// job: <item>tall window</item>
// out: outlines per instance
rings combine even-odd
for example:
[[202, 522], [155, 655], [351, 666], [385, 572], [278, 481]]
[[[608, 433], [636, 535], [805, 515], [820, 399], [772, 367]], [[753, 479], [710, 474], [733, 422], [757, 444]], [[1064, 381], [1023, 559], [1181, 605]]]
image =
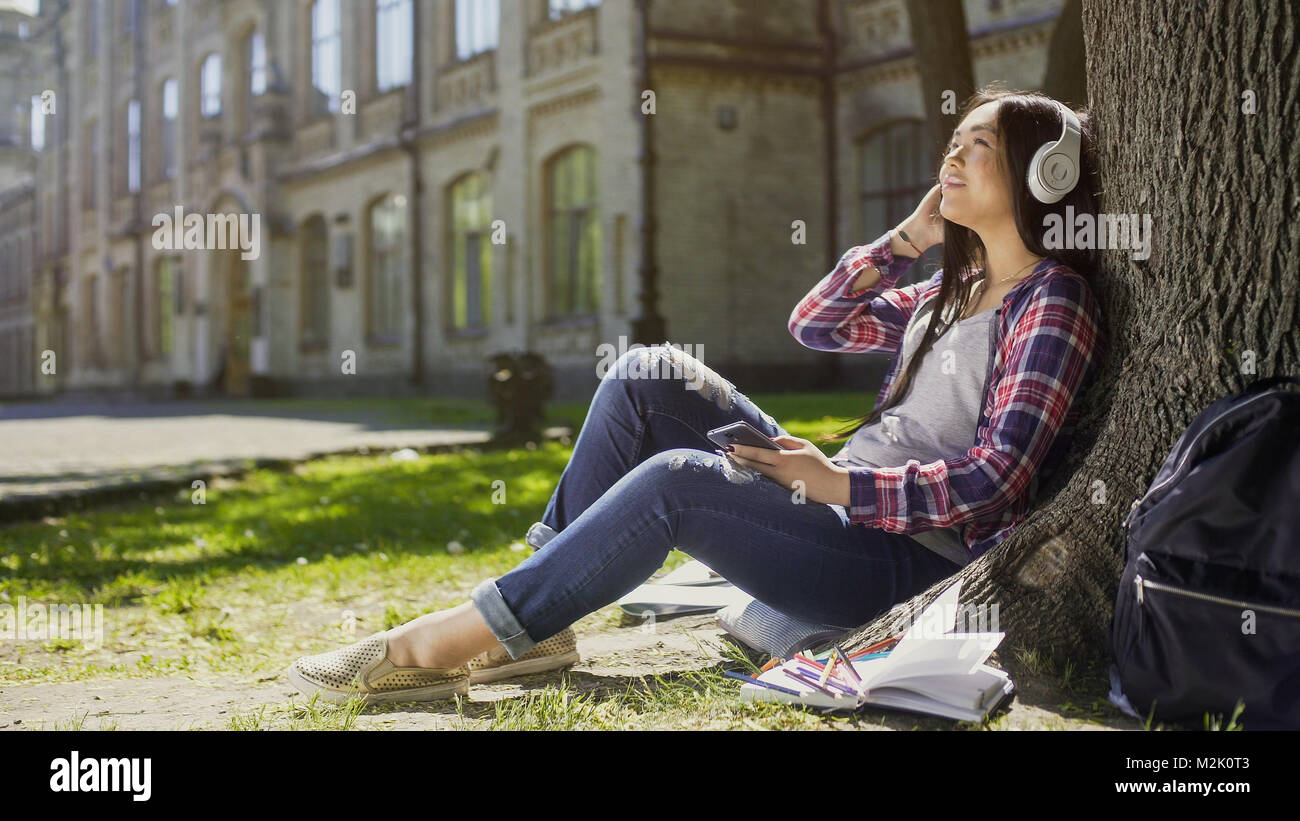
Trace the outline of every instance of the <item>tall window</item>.
[[300, 233], [301, 299], [301, 323], [300, 342], [304, 348], [323, 348], [329, 341], [329, 313], [330, 295], [328, 255], [328, 235], [324, 218], [317, 214], [305, 222]]
[[381, 92], [410, 84], [412, 71], [414, 26], [412, 0], [376, 0], [376, 77], [377, 89]]
[[155, 351], [159, 357], [169, 356], [173, 349], [173, 336], [175, 305], [177, 293], [175, 278], [174, 261], [173, 257], [164, 257], [156, 263], [155, 298], [153, 304], [153, 319]]
[[161, 150], [160, 154], [161, 170], [164, 177], [171, 178], [176, 174], [176, 134], [179, 103], [178, 98], [178, 84], [174, 78], [169, 78], [163, 83], [161, 93]]
[[566, 14], [589, 7], [599, 5], [600, 0], [549, 0], [548, 11], [548, 16], [552, 19], [558, 19]]
[[34, 95], [30, 99], [30, 146], [33, 150], [40, 151], [44, 149], [45, 143], [45, 118], [43, 101], [40, 96]]
[[596, 286], [600, 269], [601, 235], [599, 221], [595, 150], [586, 146], [578, 146], [566, 150], [550, 162], [547, 175], [548, 207], [547, 218], [549, 294], [551, 317], [594, 313], [597, 306]]
[[394, 342], [401, 338], [403, 312], [402, 285], [407, 275], [408, 248], [406, 199], [403, 195], [389, 196], [379, 200], [370, 207], [368, 220], [369, 252], [369, 278], [367, 295], [369, 336], [377, 341]]
[[221, 56], [218, 52], [207, 56], [202, 65], [200, 81], [200, 113], [202, 117], [207, 118], [220, 117], [222, 105], [221, 92], [222, 76]]
[[248, 90], [251, 98], [265, 94], [267, 83], [267, 61], [264, 38], [260, 30], [254, 30], [247, 37], [246, 52], [248, 63]]
[[859, 191], [863, 237], [878, 236], [900, 222], [914, 210], [916, 203], [929, 189], [936, 165], [928, 154], [930, 144], [925, 141], [921, 120], [902, 120], [876, 129], [859, 142], [858, 151], [861, 173]]
[[139, 100], [132, 99], [128, 102], [127, 111], [127, 164], [126, 175], [128, 193], [139, 193], [141, 184], [141, 112]]
[[490, 295], [493, 249], [490, 239], [491, 207], [491, 195], [484, 175], [475, 173], [462, 178], [451, 186], [449, 212], [451, 219], [450, 233], [451, 285], [451, 327], [460, 329], [486, 326], [490, 320]]
[[311, 45], [312, 63], [311, 72], [313, 91], [313, 113], [335, 112], [339, 110], [341, 90], [341, 49], [340, 20], [338, 0], [317, 0], [312, 4], [311, 17]]
[[481, 52], [496, 48], [498, 43], [499, 11], [498, 0], [456, 0], [455, 11], [455, 24], [457, 57], [463, 60]]

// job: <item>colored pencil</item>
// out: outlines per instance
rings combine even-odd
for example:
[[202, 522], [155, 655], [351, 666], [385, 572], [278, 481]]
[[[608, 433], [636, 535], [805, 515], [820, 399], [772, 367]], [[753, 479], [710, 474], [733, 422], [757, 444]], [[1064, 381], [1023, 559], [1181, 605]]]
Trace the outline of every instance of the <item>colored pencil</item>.
[[802, 695], [800, 692], [773, 684], [745, 675], [729, 671], [723, 671], [726, 676], [738, 679], [744, 682], [764, 687], [792, 695], [797, 697]]

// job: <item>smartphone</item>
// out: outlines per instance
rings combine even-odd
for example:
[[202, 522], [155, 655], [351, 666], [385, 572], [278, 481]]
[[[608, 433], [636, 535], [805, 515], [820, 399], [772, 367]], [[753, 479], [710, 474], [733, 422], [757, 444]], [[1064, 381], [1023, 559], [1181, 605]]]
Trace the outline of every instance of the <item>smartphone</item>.
[[707, 437], [725, 450], [726, 446], [732, 444], [737, 444], [775, 450], [783, 449], [755, 427], [745, 421], [741, 421], [711, 430], [707, 433]]

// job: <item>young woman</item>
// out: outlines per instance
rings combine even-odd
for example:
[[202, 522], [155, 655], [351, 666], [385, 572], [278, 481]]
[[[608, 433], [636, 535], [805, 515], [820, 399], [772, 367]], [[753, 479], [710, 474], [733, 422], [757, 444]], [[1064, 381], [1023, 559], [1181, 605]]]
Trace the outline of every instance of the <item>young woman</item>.
[[[700, 560], [758, 600], [792, 617], [852, 629], [956, 572], [1001, 541], [1025, 518], [1040, 480], [1057, 465], [1071, 435], [1080, 394], [1102, 353], [1100, 315], [1085, 276], [1092, 268], [1092, 251], [1050, 249], [1044, 245], [1046, 215], [1096, 214], [1095, 168], [1088, 119], [1037, 93], [980, 92], [971, 99], [941, 161], [937, 182], [908, 219], [869, 245], [851, 248], [793, 310], [787, 327], [805, 347], [844, 352], [889, 352], [895, 356], [875, 409], [833, 440], [853, 434], [838, 454], [828, 459], [812, 442], [792, 436], [724, 378], [675, 347], [661, 346], [631, 350], [604, 377], [543, 519], [528, 535], [537, 551], [506, 575], [481, 582], [461, 606], [429, 614], [336, 651], [299, 659], [286, 672], [299, 689], [338, 702], [352, 693], [382, 701], [437, 700], [468, 691], [469, 669], [529, 672], [573, 663], [572, 623], [646, 582], [674, 546]], [[1027, 181], [1038, 148], [1059, 139], [1071, 119], [1080, 131], [1078, 182], [1063, 196], [1046, 203]], [[706, 431], [741, 419], [769, 434], [784, 450], [740, 446], [718, 456]], [[893, 287], [915, 257], [942, 242], [944, 268], [922, 284]]]

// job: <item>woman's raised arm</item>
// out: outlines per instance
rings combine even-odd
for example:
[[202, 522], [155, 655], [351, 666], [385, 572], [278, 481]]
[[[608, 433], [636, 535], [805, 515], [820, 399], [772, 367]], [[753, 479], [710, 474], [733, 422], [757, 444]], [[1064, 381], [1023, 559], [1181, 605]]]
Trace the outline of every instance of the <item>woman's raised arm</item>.
[[788, 320], [788, 330], [803, 345], [812, 349], [843, 352], [874, 352], [891, 353], [896, 350], [921, 293], [931, 282], [920, 283], [899, 289], [892, 287], [915, 260], [918, 250], [923, 251], [942, 239], [942, 225], [937, 215], [939, 189], [936, 185], [926, 195], [911, 216], [899, 226], [910, 237], [910, 243], [901, 238], [899, 229], [894, 229], [870, 244], [849, 249], [830, 272], [798, 302]]

